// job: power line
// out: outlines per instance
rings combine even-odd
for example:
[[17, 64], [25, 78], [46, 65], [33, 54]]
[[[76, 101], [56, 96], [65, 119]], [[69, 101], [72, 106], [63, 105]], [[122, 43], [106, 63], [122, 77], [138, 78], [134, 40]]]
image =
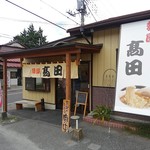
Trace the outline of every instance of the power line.
[[96, 22], [97, 22], [97, 21], [94, 15], [88, 5], [88, 1], [86, 0], [85, 1], [86, 5], [91, 14]]
[[[107, 5], [106, 3], [108, 2], [104, 3], [106, 2], [102, 0], [99, 0], [100, 6], [98, 7], [105, 8], [105, 10], [101, 9], [100, 11], [99, 9], [99, 13], [97, 15], [100, 20], [101, 20], [103, 15], [106, 17], [107, 16], [111, 16], [109, 15], [113, 13], [117, 10], [113, 9], [113, 12], [109, 10], [111, 9], [107, 7], [112, 5]], [[101, 17], [98, 15], [101, 14]]]
[[40, 1], [54, 10], [62, 15], [68, 19], [72, 21], [78, 25], [81, 25], [79, 23], [70, 18], [66, 15], [61, 12], [49, 4], [42, 0], [40, 0]]
[[9, 20], [10, 21], [23, 22], [31, 22], [36, 23], [49, 24], [48, 22], [37, 21], [29, 20], [25, 20], [12, 18], [2, 17], [0, 17], [0, 19]]
[[[24, 22], [28, 22], [37, 23], [46, 24], [50, 24], [47, 22], [39, 21], [27, 20], [17, 19], [13, 18], [1, 17], [0, 18], [1, 19], [3, 19], [11, 21]], [[58, 23], [60, 25], [70, 25], [72, 24], [68, 24]]]
[[90, 15], [87, 13], [86, 6], [88, 9], [90, 14], [91, 14], [95, 21], [97, 21], [94, 15], [89, 7], [89, 3], [91, 3], [91, 1], [89, 0], [77, 0], [77, 9], [78, 13], [70, 11], [68, 11], [68, 15], [69, 13], [70, 15], [75, 17], [77, 15], [75, 14], [80, 14], [81, 16], [81, 26], [84, 25], [84, 19], [85, 15]]
[[6, 34], [0, 33], [0, 37], [2, 37], [12, 39], [13, 37], [13, 36]]
[[31, 13], [31, 14], [36, 16], [50, 23], [51, 24], [52, 24], [66, 31], [66, 29], [48, 20], [30, 11], [12, 2], [8, 0], [5, 0], [8, 2], [24, 10], [29, 13]]

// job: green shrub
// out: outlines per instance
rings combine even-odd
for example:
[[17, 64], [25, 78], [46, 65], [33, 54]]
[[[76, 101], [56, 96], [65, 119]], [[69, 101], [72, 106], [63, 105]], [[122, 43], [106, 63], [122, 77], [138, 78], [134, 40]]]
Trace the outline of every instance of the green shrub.
[[110, 120], [111, 110], [109, 107], [105, 106], [97, 105], [99, 106], [95, 106], [97, 107], [93, 110], [93, 117], [97, 119], [104, 120], [102, 121], [106, 120]]

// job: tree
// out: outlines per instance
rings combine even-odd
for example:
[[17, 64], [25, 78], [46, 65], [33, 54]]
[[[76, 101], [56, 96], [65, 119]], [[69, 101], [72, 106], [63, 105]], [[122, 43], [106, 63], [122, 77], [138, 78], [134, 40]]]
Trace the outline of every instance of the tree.
[[33, 24], [31, 24], [30, 26], [29, 24], [28, 30], [24, 29], [23, 32], [20, 32], [20, 35], [15, 36], [13, 39], [13, 41], [16, 41], [28, 48], [34, 48], [44, 44], [48, 43], [46, 40], [46, 36], [43, 36], [43, 31], [39, 26], [39, 30], [37, 31], [35, 30]]

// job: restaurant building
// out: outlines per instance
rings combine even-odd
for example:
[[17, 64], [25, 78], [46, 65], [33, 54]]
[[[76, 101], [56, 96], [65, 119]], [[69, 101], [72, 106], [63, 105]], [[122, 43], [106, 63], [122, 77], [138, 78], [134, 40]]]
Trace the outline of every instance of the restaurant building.
[[[14, 58], [22, 58], [23, 82], [23, 99], [39, 101], [44, 98], [46, 108], [51, 109], [62, 109], [63, 99], [70, 100], [71, 104], [71, 110], [73, 111], [75, 103], [76, 91], [88, 92], [88, 97], [86, 109], [87, 113], [94, 109], [97, 105], [104, 105], [111, 108], [115, 115], [124, 116], [132, 118], [144, 119], [148, 119], [150, 115], [150, 106], [149, 93], [150, 81], [148, 77], [149, 73], [146, 68], [147, 68], [149, 52], [148, 53], [150, 38], [149, 34], [150, 28], [150, 10], [142, 12], [111, 18], [90, 24], [70, 29], [66, 32], [70, 33], [70, 37], [65, 38], [51, 42], [38, 48], [21, 50], [22, 51], [11, 52], [7, 52], [0, 55], [3, 60], [3, 69], [5, 79], [6, 77], [6, 60]], [[4, 111], [8, 111], [6, 107]], [[82, 112], [82, 108], [78, 110]], [[7, 90], [5, 90], [6, 94]]]
[[[21, 63], [19, 58], [15, 58], [17, 59], [8, 59], [7, 62], [7, 87], [10, 88], [13, 86], [21, 85], [22, 84], [21, 81], [22, 73], [21, 69], [22, 71]], [[20, 50], [25, 48], [24, 46], [17, 42], [13, 41], [14, 42], [5, 43], [7, 44], [0, 45], [0, 53], [4, 53], [6, 52]], [[3, 86], [3, 71], [2, 66], [3, 64], [1, 59], [0, 62], [0, 81]]]

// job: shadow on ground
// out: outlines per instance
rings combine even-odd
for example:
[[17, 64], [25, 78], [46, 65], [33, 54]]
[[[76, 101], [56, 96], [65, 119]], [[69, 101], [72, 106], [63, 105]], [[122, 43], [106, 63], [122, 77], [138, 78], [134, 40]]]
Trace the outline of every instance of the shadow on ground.
[[[31, 119], [38, 120], [50, 123], [52, 124], [61, 126], [62, 124], [62, 110], [48, 110], [35, 112], [35, 110], [31, 108], [25, 108], [21, 110], [14, 110], [16, 109], [11, 110], [8, 112], [9, 114], [20, 118], [27, 119]], [[75, 121], [70, 119], [70, 124], [71, 126], [75, 126]], [[80, 117], [80, 121], [84, 120], [81, 118], [84, 117], [80, 114], [78, 114]], [[70, 114], [73, 115], [73, 113]]]

